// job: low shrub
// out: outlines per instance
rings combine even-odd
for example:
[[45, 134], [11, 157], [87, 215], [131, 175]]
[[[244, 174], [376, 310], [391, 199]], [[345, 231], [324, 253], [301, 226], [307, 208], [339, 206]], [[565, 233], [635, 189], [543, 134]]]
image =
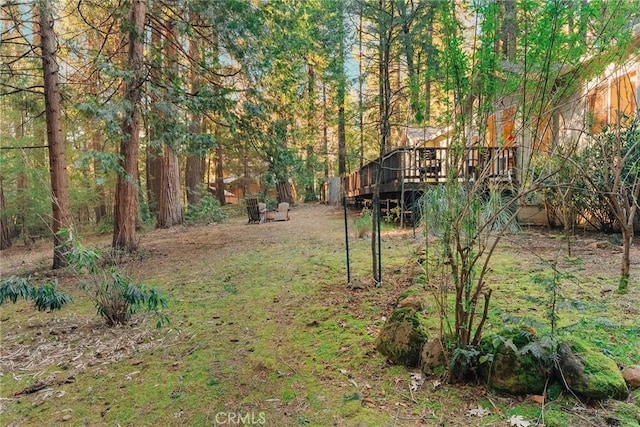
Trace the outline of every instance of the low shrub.
[[214, 223], [223, 221], [226, 217], [226, 213], [222, 208], [218, 200], [208, 193], [201, 198], [199, 205], [189, 205], [185, 218], [185, 223], [189, 225]]
[[67, 255], [69, 266], [74, 272], [84, 278], [81, 283], [81, 289], [88, 293], [94, 302], [98, 313], [105, 321], [108, 326], [113, 326], [127, 323], [133, 314], [142, 310], [152, 313], [157, 317], [156, 327], [161, 327], [169, 318], [160, 310], [168, 306], [167, 301], [159, 290], [140, 284], [133, 283], [129, 277], [120, 272], [117, 268], [113, 266], [106, 268], [101, 265], [101, 256], [100, 252], [86, 248], [81, 244], [77, 243]]
[[359, 217], [358, 217], [353, 220], [353, 224], [355, 231], [356, 237], [361, 238], [365, 237], [372, 229], [372, 216], [371, 212], [368, 208], [364, 208], [361, 213]]
[[50, 311], [59, 310], [65, 305], [71, 301], [71, 297], [58, 291], [56, 282], [50, 281], [46, 281], [42, 286], [33, 286], [31, 283], [31, 278], [22, 278], [14, 275], [2, 280], [0, 287], [0, 305], [8, 300], [15, 304], [18, 299], [32, 300], [35, 308], [39, 311]]

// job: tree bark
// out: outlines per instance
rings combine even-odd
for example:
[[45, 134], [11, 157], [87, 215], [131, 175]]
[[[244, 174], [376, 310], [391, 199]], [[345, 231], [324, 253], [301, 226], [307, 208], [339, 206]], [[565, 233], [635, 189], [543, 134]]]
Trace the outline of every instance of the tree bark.
[[[204, 177], [206, 161], [203, 150], [194, 146], [189, 154], [187, 155], [185, 167], [185, 182], [187, 202], [190, 206], [198, 206], [203, 194], [202, 187], [204, 183]], [[193, 139], [202, 132], [202, 117], [197, 112], [191, 112], [190, 117], [189, 131]], [[194, 63], [200, 63], [201, 55], [199, 40], [195, 37], [189, 40], [189, 55]], [[195, 65], [192, 65], [190, 73], [191, 87], [191, 91], [194, 95], [198, 93], [200, 85], [200, 76]], [[192, 11], [190, 19], [191, 22], [198, 23], [199, 19], [198, 14]]]
[[[52, 267], [56, 269], [66, 264], [65, 253], [72, 238], [72, 221], [70, 209], [70, 201], [69, 182], [65, 156], [65, 142], [62, 127], [61, 98], [59, 83], [59, 69], [56, 56], [56, 39], [53, 26], [54, 20], [50, 10], [50, 4], [46, 0], [39, 3], [39, 31], [41, 42], [41, 51], [43, 68], [45, 107], [51, 185], [52, 211], [53, 220], [52, 227], [54, 246]], [[59, 232], [65, 228], [70, 234], [64, 238]]]
[[343, 15], [344, 15], [343, 7], [339, 4], [339, 13], [340, 21], [338, 46], [339, 52], [337, 53], [338, 57], [338, 82], [337, 93], [338, 115], [338, 174], [342, 179], [346, 174], [346, 152], [345, 109], [346, 87], [347, 83], [344, 68], [345, 56], [345, 35]]
[[[380, 239], [378, 226], [380, 219], [380, 187], [384, 165], [384, 157], [390, 134], [391, 102], [390, 72], [391, 56], [390, 40], [393, 29], [393, 22], [385, 20], [388, 4], [386, 0], [379, 0], [380, 14], [378, 25], [379, 29], [378, 61], [379, 75], [379, 154], [380, 162], [375, 180], [376, 184], [373, 195], [372, 222], [372, 239], [371, 243], [372, 253], [372, 269], [374, 282], [380, 287], [382, 281], [380, 259]], [[393, 3], [389, 3], [391, 10], [388, 15], [393, 17]]]
[[12, 246], [12, 242], [10, 236], [10, 234], [7, 222], [5, 206], [3, 186], [3, 180], [0, 175], [0, 250], [7, 249]]
[[157, 228], [168, 228], [182, 223], [182, 209], [180, 199], [180, 174], [178, 157], [169, 146], [164, 145], [163, 149], [162, 166], [162, 174], [159, 210], [157, 222]]
[[203, 194], [202, 189], [204, 182], [204, 176], [206, 160], [205, 158], [198, 155], [191, 154], [187, 156], [185, 168], [185, 181], [187, 200], [188, 204], [192, 206], [197, 206], [200, 202]]
[[144, 0], [131, 0], [129, 35], [128, 66], [133, 75], [125, 81], [124, 96], [127, 105], [122, 125], [122, 139], [120, 143], [121, 166], [124, 173], [118, 175], [116, 187], [116, 193], [114, 209], [114, 221], [113, 248], [127, 252], [132, 252], [137, 249], [136, 230], [136, 222], [138, 206], [137, 180], [138, 172], [137, 167], [140, 126], [139, 107], [141, 96], [141, 87], [145, 79], [143, 43], [146, 5]]
[[[224, 151], [221, 143], [221, 139], [217, 137], [216, 154], [216, 196], [221, 206], [225, 205], [226, 201], [224, 193], [225, 190], [224, 185], [224, 162], [223, 153]], [[219, 130], [217, 133], [220, 134]]]
[[[158, 210], [157, 222], [156, 226], [159, 228], [168, 228], [182, 223], [183, 219], [182, 214], [180, 176], [180, 163], [176, 152], [178, 148], [175, 141], [164, 141], [162, 152], [161, 174], [160, 183], [160, 196]], [[168, 76], [167, 85], [171, 85], [177, 74], [177, 51], [175, 45], [177, 42], [177, 29], [173, 20], [167, 19], [165, 22], [166, 34], [165, 59]], [[169, 101], [174, 101], [173, 95], [169, 93], [167, 97]], [[166, 117], [166, 121], [170, 121], [175, 118]], [[161, 113], [161, 118], [165, 115]]]
[[629, 223], [622, 225], [621, 228], [623, 244], [623, 251], [621, 263], [621, 271], [618, 289], [619, 294], [628, 292], [630, 277], [630, 250], [632, 243], [634, 234], [633, 223], [632, 219]]
[[[157, 217], [159, 214], [159, 204], [161, 189], [162, 157], [163, 153], [161, 144], [157, 142], [160, 133], [158, 130], [161, 114], [156, 106], [160, 99], [157, 91], [151, 91], [149, 95], [151, 117], [149, 125], [149, 142], [146, 148], [145, 176], [146, 178], [146, 193], [149, 212], [152, 217]], [[161, 50], [162, 38], [161, 28], [157, 28], [155, 23], [151, 32], [151, 44], [152, 48], [151, 63], [153, 64], [151, 70], [151, 81], [156, 83], [160, 81], [160, 70], [162, 66]], [[159, 4], [154, 1], [151, 13], [160, 16]]]

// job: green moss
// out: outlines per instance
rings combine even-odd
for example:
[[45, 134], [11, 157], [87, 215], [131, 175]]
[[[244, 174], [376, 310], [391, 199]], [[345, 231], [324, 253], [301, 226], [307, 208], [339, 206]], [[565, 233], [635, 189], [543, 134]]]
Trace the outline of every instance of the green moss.
[[563, 388], [560, 384], [556, 383], [549, 385], [547, 389], [547, 399], [552, 401], [553, 400], [557, 399], [561, 394], [563, 390]]
[[481, 350], [489, 362], [482, 366], [480, 372], [488, 386], [496, 390], [513, 394], [539, 394], [544, 390], [546, 379], [541, 360], [529, 352], [521, 354], [513, 349], [519, 350], [537, 338], [537, 332], [528, 326], [519, 325], [506, 328], [494, 335], [485, 337], [481, 343]]
[[563, 411], [559, 410], [547, 410], [546, 414], [545, 412], [544, 425], [547, 427], [566, 427], [570, 426], [569, 421], [567, 420], [567, 416]]
[[419, 362], [422, 349], [429, 337], [426, 325], [426, 319], [421, 313], [416, 311], [409, 307], [395, 309], [385, 324], [377, 341], [377, 347], [379, 351], [395, 363], [408, 366], [417, 366]]
[[578, 339], [573, 339], [569, 344], [569, 348], [576, 356], [583, 366], [583, 372], [577, 372], [576, 375], [572, 375], [572, 380], [569, 384], [576, 392], [595, 399], [612, 398], [625, 398], [628, 394], [628, 389], [615, 361], [589, 346], [586, 342]]
[[536, 330], [527, 325], [522, 324], [509, 326], [492, 335], [485, 336], [481, 341], [481, 349], [485, 354], [495, 352], [504, 346], [504, 343], [509, 341], [515, 345], [519, 349], [530, 343], [539, 336]]
[[397, 301], [399, 302], [409, 297], [414, 296], [418, 296], [424, 292], [422, 288], [416, 287], [411, 287], [407, 289], [399, 296]]
[[636, 426], [640, 425], [640, 407], [637, 406], [630, 403], [623, 402], [619, 402], [616, 407], [614, 412], [618, 418], [622, 421], [624, 426]]

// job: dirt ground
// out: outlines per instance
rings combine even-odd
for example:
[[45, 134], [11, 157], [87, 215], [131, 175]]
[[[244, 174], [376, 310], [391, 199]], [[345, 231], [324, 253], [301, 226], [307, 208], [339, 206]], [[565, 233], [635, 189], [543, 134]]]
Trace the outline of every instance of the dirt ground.
[[[322, 205], [298, 205], [291, 210], [291, 221], [248, 225], [245, 216], [234, 216], [220, 224], [156, 230], [140, 233], [140, 254], [121, 260], [124, 270], [141, 279], [184, 272], [185, 280], [219, 269], [233, 270], [234, 257], [240, 253], [254, 252], [256, 258], [265, 257], [275, 244], [282, 244], [294, 251], [312, 251], [316, 248], [331, 252], [343, 251], [344, 231], [341, 226], [342, 212], [339, 208]], [[65, 335], [65, 343], [49, 347], [41, 340], [24, 341], [19, 338], [26, 330], [10, 330], [16, 326], [11, 319], [13, 308], [3, 308], [0, 312], [2, 344], [0, 367], [4, 375], [19, 372], [33, 372], [71, 360], [80, 369], [88, 369], [107, 360], [115, 361], [156, 344], [146, 341], [147, 333], [143, 327], [125, 337], [116, 330], [101, 328], [98, 319], [80, 315], [65, 320], [59, 324], [30, 318], [25, 328], [29, 330], [44, 328], [49, 330], [48, 335]], [[582, 258], [583, 274], [602, 280], [601, 294], [614, 291], [620, 267], [620, 248], [610, 242], [610, 236], [584, 232], [572, 237], [572, 256]], [[565, 254], [567, 245], [560, 232], [543, 228], [527, 228], [521, 233], [504, 239], [512, 257], [534, 266], [540, 259], [553, 260]], [[3, 278], [13, 274], [39, 276], [53, 275], [49, 268], [52, 254], [51, 242], [41, 242], [28, 247], [18, 244], [0, 253], [0, 273]], [[388, 273], [386, 285], [377, 292], [354, 292], [349, 297], [349, 305], [356, 308], [363, 299], [384, 314], [409, 280], [403, 271], [396, 270]], [[631, 291], [629, 297], [620, 302], [621, 308], [630, 317], [640, 319], [640, 244], [637, 238], [631, 254]], [[393, 229], [384, 231], [385, 244], [400, 246], [414, 244], [413, 231]], [[343, 287], [328, 287], [323, 292], [327, 304], [344, 305]], [[108, 251], [111, 236], [90, 236], [84, 243]], [[361, 373], [366, 376], [363, 382], [376, 383], [376, 373]], [[291, 321], [289, 312], [278, 313], [284, 324]], [[62, 273], [55, 273], [60, 281], [73, 280]], [[364, 278], [357, 286], [369, 288], [370, 284]], [[0, 414], [3, 405], [10, 403], [12, 398], [0, 403]], [[273, 275], [290, 274], [284, 271], [273, 271]], [[349, 222], [358, 214], [351, 211]], [[294, 308], [301, 311], [306, 310], [303, 305]], [[470, 389], [470, 398], [478, 389]], [[27, 308], [17, 308], [23, 314]], [[297, 304], [304, 304], [304, 300], [297, 300]]]
[[[248, 225], [246, 216], [240, 216], [234, 211], [232, 216], [222, 223], [205, 226], [181, 227], [154, 230], [138, 233], [141, 256], [137, 261], [146, 261], [135, 266], [135, 270], [139, 272], [147, 266], [154, 270], [156, 259], [167, 259], [180, 264], [186, 260], [214, 262], [218, 259], [224, 259], [225, 255], [245, 251], [257, 250], [275, 239], [288, 242], [295, 246], [297, 240], [313, 239], [326, 233], [327, 229], [326, 219], [342, 217], [341, 209], [324, 205], [300, 205], [295, 207], [291, 215], [292, 220], [288, 222], [271, 222]], [[44, 273], [51, 262], [52, 252], [52, 243], [41, 241], [26, 247], [18, 241], [9, 249], [0, 252], [0, 273], [3, 277], [13, 274], [30, 274], [36, 272]], [[81, 238], [86, 246], [95, 246], [107, 252], [111, 241], [111, 235], [89, 236]], [[127, 262], [137, 262], [134, 258]], [[212, 258], [211, 253], [217, 254]]]
[[[196, 262], [202, 261], [213, 262], [217, 259], [225, 259], [225, 255], [260, 248], [277, 239], [295, 246], [297, 242], [327, 237], [328, 221], [343, 217], [342, 209], [324, 205], [304, 205], [294, 207], [291, 221], [287, 223], [273, 222], [248, 227], [244, 216], [236, 216], [221, 224], [207, 226], [179, 227], [144, 232], [139, 234], [141, 254], [135, 267], [135, 272], [142, 272], [148, 267], [155, 269], [154, 259], [166, 259], [179, 265], [185, 261]], [[620, 271], [620, 255], [622, 248], [614, 243], [615, 238], [598, 233], [580, 231], [570, 239], [572, 256], [583, 258], [585, 273], [606, 279], [617, 277]], [[10, 249], [0, 252], [0, 275], [4, 277], [14, 274], [46, 274], [51, 261], [52, 251], [51, 243], [42, 241], [25, 247], [17, 241]], [[535, 254], [542, 258], [549, 259], [567, 254], [567, 243], [560, 230], [553, 230], [543, 227], [527, 227], [522, 233], [504, 238], [519, 255]], [[631, 287], [640, 283], [640, 238], [636, 237], [631, 253]], [[86, 246], [95, 246], [107, 252], [112, 236], [89, 236], [85, 241]], [[341, 246], [345, 237], [336, 234], [329, 239], [332, 245]], [[397, 234], [410, 234], [412, 230], [404, 229]], [[358, 213], [350, 212], [350, 221]], [[212, 259], [211, 252], [221, 255]], [[134, 258], [128, 262], [136, 262]]]

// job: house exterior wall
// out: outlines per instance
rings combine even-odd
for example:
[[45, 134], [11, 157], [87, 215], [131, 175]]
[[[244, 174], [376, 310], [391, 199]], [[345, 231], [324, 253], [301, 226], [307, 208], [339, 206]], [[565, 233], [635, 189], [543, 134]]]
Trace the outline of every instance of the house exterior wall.
[[[543, 118], [536, 132], [522, 125], [522, 117], [518, 118], [520, 128], [518, 132], [524, 133], [524, 138], [518, 137], [518, 147], [521, 143], [519, 163], [521, 175], [527, 168], [526, 162], [533, 152], [550, 152], [556, 144], [569, 144], [576, 143], [580, 145], [593, 135], [599, 132], [607, 125], [624, 125], [639, 114], [640, 98], [640, 61], [636, 53], [622, 64], [609, 64], [602, 73], [585, 83], [576, 91], [552, 109], [548, 117]], [[528, 222], [541, 223], [546, 224], [546, 215], [535, 214], [536, 199], [524, 204]], [[520, 174], [518, 182], [524, 182]]]

